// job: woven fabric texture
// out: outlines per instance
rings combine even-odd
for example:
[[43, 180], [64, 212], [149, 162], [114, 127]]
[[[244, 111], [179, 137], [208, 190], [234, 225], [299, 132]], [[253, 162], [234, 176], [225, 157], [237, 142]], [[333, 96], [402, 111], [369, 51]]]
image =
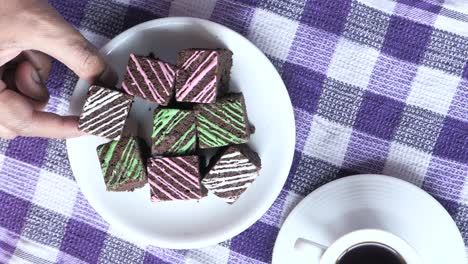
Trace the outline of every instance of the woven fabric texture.
[[[51, 4], [92, 42], [100, 48], [120, 32], [144, 21], [169, 16], [191, 16], [207, 19], [224, 25], [247, 37], [269, 57], [283, 78], [294, 106], [297, 136], [294, 161], [286, 184], [273, 206], [261, 219], [243, 233], [218, 245], [194, 250], [168, 250], [131, 241], [103, 220], [90, 206], [77, 185], [70, 168], [64, 141], [35, 138], [19, 138], [9, 141], [0, 139], [0, 263], [269, 263], [277, 234], [286, 216], [301, 199], [318, 187], [337, 178], [358, 173], [371, 173], [395, 175], [420, 187], [435, 197], [449, 211], [462, 233], [464, 240], [468, 241], [468, 5], [462, 0], [357, 0], [179, 0], [169, 1], [147, 0], [50, 0]], [[48, 85], [51, 95], [47, 110], [61, 114], [66, 113], [77, 77], [59, 63], [55, 62]]]

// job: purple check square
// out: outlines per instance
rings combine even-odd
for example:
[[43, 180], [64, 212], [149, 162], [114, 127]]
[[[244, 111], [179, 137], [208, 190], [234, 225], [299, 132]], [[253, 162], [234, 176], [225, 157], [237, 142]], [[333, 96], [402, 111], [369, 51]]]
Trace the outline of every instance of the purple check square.
[[146, 252], [143, 263], [146, 264], [170, 264], [170, 263], [163, 260], [156, 256], [155, 256], [148, 252]]
[[20, 233], [26, 220], [26, 217], [31, 204], [31, 203], [22, 199], [7, 193], [0, 191], [1, 210], [0, 211], [0, 226], [9, 230], [15, 233]]
[[48, 140], [44, 138], [31, 138], [19, 137], [11, 140], [5, 155], [12, 158], [17, 160], [22, 161], [31, 165], [39, 167], [42, 165], [46, 152], [48, 145]]
[[286, 62], [283, 67], [283, 73], [282, 77], [290, 95], [293, 106], [309, 113], [315, 112], [322, 89], [322, 86], [325, 79], [325, 75], [315, 71], [293, 63]]
[[326, 74], [329, 65], [333, 56], [335, 49], [340, 37], [339, 36], [320, 29], [315, 28], [304, 25], [299, 25], [296, 35], [290, 49], [288, 56], [288, 62], [296, 64], [324, 74]]
[[431, 27], [426, 25], [411, 21], [396, 15], [392, 15], [383, 46], [382, 51], [387, 54], [403, 60], [418, 63], [423, 59], [425, 49], [430, 39], [432, 31]]
[[417, 66], [411, 63], [405, 62], [381, 53], [377, 60], [369, 82], [368, 90], [373, 92], [400, 100], [405, 101], [411, 89], [411, 84], [417, 73]]
[[428, 167], [425, 179], [424, 178], [423, 188], [435, 196], [450, 200], [457, 201], [460, 197], [462, 191], [464, 187], [464, 184], [468, 177], [468, 165], [453, 161], [447, 160], [437, 157], [433, 157]]
[[459, 85], [455, 94], [452, 100], [451, 104], [449, 108], [448, 115], [457, 118], [461, 120], [468, 121], [468, 99], [467, 101], [468, 95], [468, 81], [466, 80], [462, 80]]
[[244, 255], [252, 258], [266, 263], [270, 263], [271, 261], [273, 250], [274, 245], [279, 229], [275, 227], [269, 225], [258, 221], [244, 232], [237, 236], [232, 239], [231, 244], [231, 250], [241, 253]]
[[216, 5], [212, 13], [211, 20], [226, 26], [236, 31], [241, 34], [245, 35], [246, 34], [254, 13], [255, 9], [252, 7], [243, 3], [237, 3], [233, 1], [219, 0], [221, 1], [217, 1]]
[[76, 27], [80, 25], [81, 20], [83, 19], [86, 8], [88, 1], [89, 0], [74, 1], [76, 0], [49, 0], [48, 3], [52, 6], [70, 23]]
[[394, 14], [406, 17], [416, 21], [422, 22], [428, 24], [433, 24], [435, 21], [440, 10], [442, 6], [440, 5], [436, 5], [420, 0], [399, 0], [394, 10]]
[[466, 63], [463, 70], [463, 76], [465, 80], [468, 80], [468, 62], [466, 62]]
[[65, 233], [60, 248], [60, 250], [65, 252], [77, 258], [87, 262], [93, 263], [97, 263], [102, 248], [106, 237], [106, 233], [80, 221], [75, 220], [71, 218], [68, 222]]
[[390, 141], [384, 140], [356, 131], [354, 131], [351, 136], [343, 163], [343, 167], [360, 173], [376, 173], [378, 174], [382, 172], [390, 149]]
[[138, 24], [157, 18], [161, 17], [165, 17], [169, 15], [169, 10], [171, 5], [171, 1], [150, 1], [152, 2], [141, 0], [131, 0], [129, 5], [127, 11], [124, 22], [124, 28], [129, 28]]
[[339, 35], [342, 31], [346, 22], [347, 15], [351, 9], [351, 0], [330, 1], [328, 0], [311, 0], [306, 3], [301, 21], [301, 23], [333, 33]]
[[405, 105], [404, 103], [385, 96], [378, 95], [368, 91], [363, 97], [363, 100], [356, 119], [354, 127], [355, 129], [386, 140], [391, 140], [393, 137], [399, 124]]
[[443, 126], [436, 143], [434, 147], [433, 154], [437, 156], [446, 158], [463, 163], [468, 164], [468, 122], [464, 122], [460, 120], [450, 117], [446, 117]]

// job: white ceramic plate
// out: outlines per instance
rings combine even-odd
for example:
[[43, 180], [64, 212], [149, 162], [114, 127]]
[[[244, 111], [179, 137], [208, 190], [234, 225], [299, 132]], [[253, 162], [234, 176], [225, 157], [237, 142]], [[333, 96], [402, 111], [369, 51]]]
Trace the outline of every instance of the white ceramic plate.
[[380, 229], [394, 234], [403, 239], [418, 252], [425, 264], [436, 264], [447, 263], [467, 264], [464, 243], [455, 223], [447, 212], [436, 200], [416, 186], [396, 178], [378, 175], [359, 175], [344, 178], [334, 181], [319, 188], [306, 197], [289, 215], [279, 233], [275, 246], [273, 256], [273, 264], [293, 263], [298, 264], [305, 263], [310, 264], [319, 263], [320, 251], [296, 251], [293, 247], [297, 238], [302, 237], [323, 245], [329, 245], [338, 238], [347, 233], [360, 229]]
[[[249, 118], [256, 128], [256, 132], [251, 138], [249, 145], [260, 154], [263, 166], [260, 175], [254, 183], [234, 205], [229, 205], [211, 195], [199, 202], [178, 201], [180, 202], [151, 203], [148, 185], [131, 193], [118, 193], [106, 192], [95, 148], [106, 140], [90, 136], [67, 140], [68, 154], [76, 180], [89, 202], [104, 219], [131, 238], [167, 248], [196, 248], [218, 243], [237, 235], [253, 224], [267, 211], [281, 191], [289, 172], [293, 157], [295, 140], [295, 126], [292, 106], [286, 89], [282, 80], [274, 67], [261, 51], [239, 34], [221, 25], [204, 20], [189, 18], [165, 18], [144, 23], [130, 29], [119, 35], [106, 45], [102, 51], [109, 63], [115, 67], [119, 74], [121, 80], [130, 52], [141, 54], [155, 53], [158, 57], [175, 63], [177, 52], [184, 48], [213, 48], [226, 47], [234, 52], [231, 80], [231, 89], [237, 91], [242, 91], [245, 97]], [[134, 105], [130, 115], [130, 129], [137, 132], [148, 140], [152, 123], [152, 113], [157, 105], [139, 100]], [[80, 113], [88, 87], [85, 82], [79, 81], [72, 99], [70, 108], [72, 115]]]

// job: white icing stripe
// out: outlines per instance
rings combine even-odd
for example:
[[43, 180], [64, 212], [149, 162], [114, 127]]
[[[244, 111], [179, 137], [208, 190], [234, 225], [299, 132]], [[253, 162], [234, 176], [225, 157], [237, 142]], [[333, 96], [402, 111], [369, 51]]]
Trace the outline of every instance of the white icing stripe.
[[211, 175], [211, 173], [218, 174], [228, 172], [236, 172], [247, 171], [256, 170], [256, 167], [253, 165], [249, 165], [251, 166], [247, 166], [239, 168], [229, 169], [225, 169], [215, 170], [215, 169], [210, 172]]
[[[100, 134], [105, 135], [114, 133], [116, 129], [123, 126], [125, 122], [125, 119], [117, 123], [113, 126], [109, 128], [108, 128], [100, 133]], [[100, 129], [110, 124], [116, 119], [120, 118], [126, 115], [126, 113], [122, 115], [109, 122], [108, 122], [98, 128]], [[93, 132], [97, 130], [99, 129], [94, 129]]]
[[232, 153], [224, 155], [223, 156], [221, 159], [222, 160], [229, 159], [240, 155], [242, 153], [238, 152], [233, 152], [235, 153]]
[[[93, 100], [97, 97], [99, 97], [102, 93], [107, 92], [103, 89], [99, 89], [99, 90], [88, 98], [88, 100], [92, 101]], [[94, 91], [94, 88], [93, 89]]]
[[248, 173], [250, 174], [245, 174], [238, 177], [233, 177], [228, 179], [224, 178], [212, 179], [214, 181], [203, 181], [207, 188], [214, 189], [212, 190], [217, 190], [221, 187], [226, 186], [231, 186], [239, 184], [237, 183], [247, 182], [251, 182], [257, 177], [257, 173]]
[[[124, 125], [125, 121], [123, 121], [117, 124], [113, 127], [108, 130], [107, 130], [102, 133], [103, 137], [108, 137], [114, 133], [116, 132], [116, 128], [121, 127]], [[122, 133], [118, 133], [115, 137], [109, 139], [117, 140], [120, 139], [121, 135], [120, 134]]]
[[100, 122], [97, 123], [99, 124], [98, 126], [93, 128], [94, 129], [89, 129], [89, 132], [93, 133], [99, 130], [100, 130], [106, 126], [112, 124], [114, 121], [119, 119], [127, 115], [127, 111], [126, 111], [123, 109], [121, 110], [111, 114], [106, 118]]
[[[95, 121], [103, 116], [108, 114], [108, 111], [105, 111], [94, 117], [81, 124], [82, 127], [86, 126], [89, 123], [95, 122]], [[123, 102], [120, 104], [115, 106], [117, 107], [121, 107], [127, 104], [129, 102]]]
[[86, 117], [86, 111], [92, 111], [96, 109], [94, 108], [101, 108], [103, 103], [107, 104], [120, 98], [121, 97], [123, 97], [123, 95], [117, 94], [113, 94], [111, 93], [99, 99], [93, 101], [89, 100], [88, 99], [89, 104], [85, 105], [84, 108], [85, 114], [84, 114]]
[[233, 159], [234, 160], [230, 160], [224, 161], [220, 160], [217, 164], [217, 166], [220, 165], [220, 166], [224, 165], [237, 164], [244, 164], [250, 161], [247, 159], [243, 159], [239, 160]]
[[236, 190], [245, 189], [252, 184], [252, 182], [248, 182], [244, 184], [245, 185], [234, 187], [221, 189], [211, 190], [215, 193], [222, 193]]

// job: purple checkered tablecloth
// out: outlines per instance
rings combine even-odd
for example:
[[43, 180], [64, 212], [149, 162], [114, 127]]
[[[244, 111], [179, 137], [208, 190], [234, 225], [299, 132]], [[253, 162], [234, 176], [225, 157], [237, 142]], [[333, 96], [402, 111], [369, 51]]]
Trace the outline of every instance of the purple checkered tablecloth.
[[[208, 19], [225, 25], [247, 37], [269, 57], [284, 79], [294, 106], [297, 136], [294, 162], [284, 189], [270, 210], [248, 230], [221, 244], [194, 250], [168, 250], [131, 241], [103, 220], [89, 205], [76, 183], [70, 168], [64, 141], [35, 138], [20, 138], [10, 141], [0, 140], [0, 263], [269, 263], [277, 234], [287, 214], [303, 197], [318, 187], [337, 178], [358, 173], [374, 173], [395, 175], [424, 189], [440, 201], [452, 216], [462, 233], [464, 240], [468, 242], [468, 6], [465, 0], [376, 0], [176, 0], [170, 1], [146, 0], [54, 0], [49, 2], [91, 41], [100, 47], [123, 30], [147, 20], [169, 16], [192, 16]], [[77, 78], [61, 64], [55, 62], [48, 85], [51, 97], [47, 110], [62, 114], [67, 112], [70, 97]]]

